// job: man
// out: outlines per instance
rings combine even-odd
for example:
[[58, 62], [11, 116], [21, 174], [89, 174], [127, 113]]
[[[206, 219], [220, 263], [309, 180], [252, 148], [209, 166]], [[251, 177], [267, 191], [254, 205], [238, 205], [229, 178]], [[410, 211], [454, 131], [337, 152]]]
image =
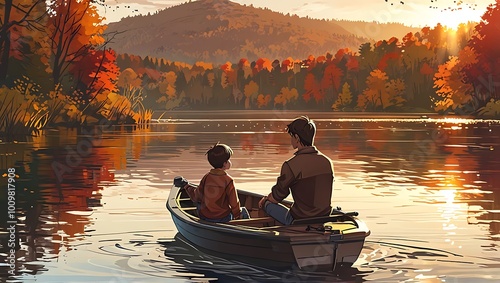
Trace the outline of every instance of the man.
[[[319, 152], [314, 145], [314, 140], [316, 129], [315, 123], [306, 116], [302, 116], [297, 118], [287, 126], [287, 131], [290, 136], [292, 147], [297, 150], [291, 158], [284, 162], [281, 168], [281, 173], [268, 196], [261, 199], [259, 203], [259, 207], [263, 208], [267, 213], [278, 221], [286, 225], [290, 225], [294, 220], [313, 217], [326, 216], [330, 214], [332, 209], [331, 204], [331, 200], [334, 178], [332, 161], [326, 156]], [[279, 202], [285, 199], [291, 192], [294, 202], [290, 210]]]

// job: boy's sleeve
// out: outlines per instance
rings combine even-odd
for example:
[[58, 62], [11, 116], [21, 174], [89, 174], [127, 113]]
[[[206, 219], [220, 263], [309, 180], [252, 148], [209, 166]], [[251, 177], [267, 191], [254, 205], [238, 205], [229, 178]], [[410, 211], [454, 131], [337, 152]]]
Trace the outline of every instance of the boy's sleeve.
[[240, 209], [240, 203], [235, 186], [234, 187], [234, 182], [235, 181], [231, 180], [228, 185], [227, 188], [227, 193], [229, 202], [231, 209], [232, 214], [234, 219], [239, 219], [241, 214]]
[[271, 192], [272, 190], [272, 196], [276, 201], [280, 202], [287, 197], [290, 193], [290, 186], [295, 179], [295, 177], [288, 163], [284, 162], [282, 166], [280, 175], [277, 179], [277, 180], [276, 184], [272, 187]]
[[201, 201], [203, 197], [203, 189], [205, 182], [205, 176], [200, 182], [198, 186], [194, 186], [194, 185], [188, 183], [184, 188], [186, 189], [186, 191], [193, 202], [201, 202]]

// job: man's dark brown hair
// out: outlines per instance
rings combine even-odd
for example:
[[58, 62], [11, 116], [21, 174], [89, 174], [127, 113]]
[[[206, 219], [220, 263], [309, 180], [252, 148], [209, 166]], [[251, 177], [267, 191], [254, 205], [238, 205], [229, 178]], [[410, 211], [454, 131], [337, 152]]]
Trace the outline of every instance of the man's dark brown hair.
[[233, 151], [230, 147], [225, 144], [221, 144], [217, 143], [211, 148], [206, 152], [207, 158], [210, 164], [215, 168], [222, 168], [225, 162], [229, 160], [233, 153]]
[[312, 146], [314, 139], [316, 131], [316, 126], [313, 120], [310, 119], [306, 116], [301, 116], [296, 118], [292, 123], [288, 124], [286, 129], [289, 134], [293, 136], [295, 134], [299, 136], [300, 141], [302, 145], [307, 146]]

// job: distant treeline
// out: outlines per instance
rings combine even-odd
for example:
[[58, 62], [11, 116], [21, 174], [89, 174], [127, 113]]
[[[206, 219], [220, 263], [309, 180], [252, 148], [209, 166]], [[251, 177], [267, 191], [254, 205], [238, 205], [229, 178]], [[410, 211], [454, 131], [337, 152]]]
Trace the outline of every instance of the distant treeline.
[[496, 54], [483, 54], [499, 47], [492, 42], [484, 41], [488, 36], [488, 24], [461, 24], [456, 31], [439, 25], [432, 28], [426, 27], [415, 33], [409, 33], [400, 39], [395, 37], [373, 43], [362, 44], [357, 51], [343, 49], [322, 55], [299, 59], [287, 58], [283, 60], [262, 58], [251, 62], [244, 58], [237, 62], [214, 66], [210, 63], [201, 62], [191, 65], [154, 58], [122, 54], [117, 57], [117, 63], [122, 72], [117, 86], [141, 89], [144, 93], [144, 106], [158, 109], [311, 109], [343, 111], [404, 111], [457, 112], [461, 114], [495, 115], [495, 106], [499, 96], [492, 79], [498, 76], [487, 65], [493, 63], [487, 59]]

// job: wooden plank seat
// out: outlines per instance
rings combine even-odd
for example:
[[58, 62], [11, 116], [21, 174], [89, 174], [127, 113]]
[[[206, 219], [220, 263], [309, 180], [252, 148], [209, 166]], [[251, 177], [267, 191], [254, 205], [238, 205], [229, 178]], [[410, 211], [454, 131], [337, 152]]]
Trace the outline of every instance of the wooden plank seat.
[[182, 207], [182, 210], [187, 211], [197, 210], [197, 207]]
[[261, 217], [246, 219], [241, 219], [231, 220], [225, 224], [240, 225], [254, 226], [258, 224], [273, 224], [274, 226], [274, 218], [273, 218], [269, 216], [265, 217]]

